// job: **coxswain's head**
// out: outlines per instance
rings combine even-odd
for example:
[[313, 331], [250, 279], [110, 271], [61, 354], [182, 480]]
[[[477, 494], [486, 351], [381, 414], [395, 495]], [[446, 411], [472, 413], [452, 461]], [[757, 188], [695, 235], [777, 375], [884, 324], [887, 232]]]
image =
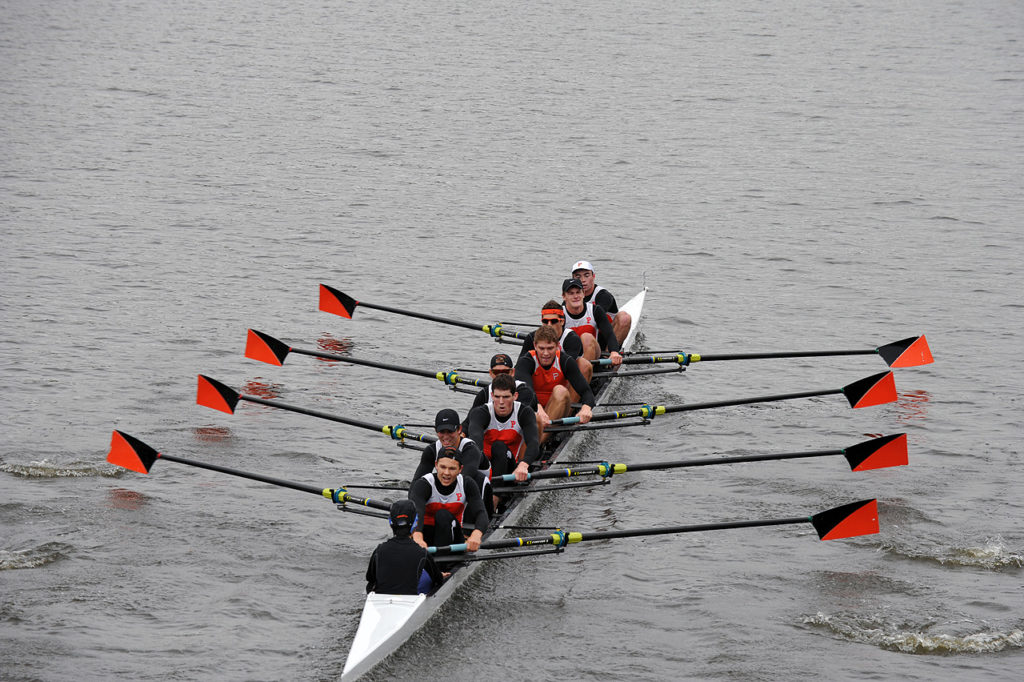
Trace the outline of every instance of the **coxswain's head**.
[[593, 266], [589, 261], [581, 260], [573, 264], [571, 274], [572, 278], [579, 279], [583, 286], [584, 295], [589, 296], [593, 293], [595, 286], [595, 279]]
[[452, 485], [462, 470], [461, 454], [457, 449], [445, 447], [437, 454], [435, 461], [435, 470], [437, 477], [439, 483], [444, 486]]
[[409, 535], [417, 520], [417, 514], [415, 505], [410, 499], [404, 499], [393, 502], [390, 509], [389, 522], [393, 531], [396, 536]]
[[491, 400], [494, 406], [494, 411], [497, 416], [503, 418], [507, 417], [512, 411], [514, 407], [514, 403], [518, 396], [515, 379], [510, 375], [498, 375], [491, 383], [490, 388]]
[[562, 288], [562, 296], [566, 309], [575, 314], [580, 313], [583, 309], [583, 300], [585, 295], [582, 282], [576, 278], [564, 280]]
[[508, 354], [500, 353], [493, 356], [490, 361], [490, 367], [489, 374], [492, 379], [499, 375], [504, 374], [511, 375], [514, 371], [514, 365], [512, 360]]
[[545, 325], [535, 330], [533, 338], [533, 342], [537, 360], [540, 366], [545, 369], [551, 367], [557, 354], [560, 335], [557, 334], [551, 325]]
[[541, 315], [541, 320], [542, 326], [550, 326], [554, 328], [560, 338], [564, 330], [564, 324], [565, 316], [564, 311], [560, 303], [552, 299], [547, 302], [542, 306]]
[[435, 420], [435, 429], [437, 436], [443, 447], [457, 447], [462, 438], [462, 429], [458, 414], [454, 409], [442, 409], [437, 414]]

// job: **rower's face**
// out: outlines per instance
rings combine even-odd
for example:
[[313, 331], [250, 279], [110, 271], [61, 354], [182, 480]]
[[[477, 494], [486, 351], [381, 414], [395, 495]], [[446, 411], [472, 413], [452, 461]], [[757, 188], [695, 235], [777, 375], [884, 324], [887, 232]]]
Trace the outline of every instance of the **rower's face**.
[[437, 460], [435, 464], [435, 468], [439, 482], [445, 486], [451, 485], [456, 479], [462, 468], [456, 460], [446, 457]]
[[576, 287], [574, 287], [563, 293], [563, 299], [565, 302], [567, 307], [571, 312], [576, 313], [582, 309], [583, 305], [584, 291]]
[[584, 288], [584, 296], [589, 295], [593, 292], [595, 285], [595, 280], [594, 273], [589, 270], [577, 270], [572, 273], [572, 277], [580, 280]]
[[550, 367], [554, 361], [558, 346], [555, 343], [542, 341], [535, 344], [535, 347], [537, 358], [541, 366], [545, 368]]
[[490, 369], [489, 374], [492, 379], [499, 375], [504, 374], [513, 374], [513, 368], [505, 365], [496, 365]]
[[449, 448], [457, 447], [462, 438], [462, 432], [461, 427], [454, 430], [437, 431], [436, 433], [442, 447]]
[[542, 325], [551, 326], [560, 337], [563, 332], [564, 328], [564, 318], [554, 314], [544, 313], [541, 318]]
[[511, 413], [517, 393], [513, 393], [507, 390], [499, 390], [492, 391], [492, 400], [496, 414], [501, 417], [504, 417]]

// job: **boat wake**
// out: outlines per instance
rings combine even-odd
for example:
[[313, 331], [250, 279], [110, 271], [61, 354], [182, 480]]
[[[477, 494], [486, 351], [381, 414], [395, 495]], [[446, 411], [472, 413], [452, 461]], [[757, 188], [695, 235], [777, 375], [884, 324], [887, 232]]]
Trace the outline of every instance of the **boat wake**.
[[890, 541], [879, 545], [879, 551], [901, 557], [949, 566], [959, 566], [979, 568], [995, 571], [1024, 568], [1024, 554], [1007, 547], [1004, 540], [999, 537], [985, 539], [980, 546], [974, 545], [922, 548], [907, 546], [897, 541]]
[[126, 470], [116, 467], [101, 465], [91, 462], [52, 463], [44, 459], [40, 461], [33, 461], [26, 464], [17, 464], [0, 461], [0, 471], [24, 478], [64, 478], [87, 477], [121, 478]]
[[824, 629], [843, 639], [903, 653], [929, 655], [983, 654], [1024, 648], [1024, 629], [1019, 628], [1000, 631], [969, 620], [955, 623], [921, 625], [885, 623], [880, 619], [829, 615], [820, 613], [803, 618], [804, 624]]
[[39, 546], [23, 550], [12, 551], [0, 549], [0, 571], [21, 569], [38, 568], [69, 557], [72, 549], [69, 545], [57, 542], [50, 542]]

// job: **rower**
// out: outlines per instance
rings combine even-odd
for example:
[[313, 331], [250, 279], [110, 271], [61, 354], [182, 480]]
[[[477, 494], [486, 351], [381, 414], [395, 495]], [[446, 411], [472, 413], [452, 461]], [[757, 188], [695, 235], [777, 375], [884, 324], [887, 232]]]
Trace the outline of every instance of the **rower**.
[[526, 481], [530, 466], [539, 459], [540, 453], [536, 413], [527, 405], [519, 402], [515, 379], [511, 375], [503, 374], [495, 377], [490, 386], [492, 401], [472, 409], [467, 420], [469, 437], [480, 446], [484, 453], [491, 460], [492, 476], [498, 476], [514, 472], [517, 481]]
[[620, 346], [624, 341], [631, 327], [632, 319], [628, 312], [619, 310], [614, 297], [608, 290], [596, 284], [593, 266], [589, 261], [581, 260], [572, 265], [571, 277], [580, 280], [583, 286], [584, 296], [584, 303], [594, 302], [603, 308], [608, 316]]
[[[489, 375], [492, 381], [499, 375], [507, 375], [512, 376], [514, 372], [514, 365], [510, 356], [504, 353], [499, 353], [491, 357]], [[516, 390], [519, 395], [517, 399], [522, 403], [529, 405], [531, 409], [536, 410], [537, 406], [536, 397], [528, 382], [516, 381]], [[491, 384], [479, 391], [475, 398], [470, 410], [478, 406], [491, 402]]]
[[[551, 325], [545, 325], [534, 332], [534, 349], [521, 356], [517, 362], [515, 375], [517, 379], [531, 382], [538, 401], [537, 420], [541, 443], [545, 442], [550, 434], [544, 433], [544, 428], [550, 424], [551, 420], [569, 416], [572, 402], [569, 386], [579, 395], [583, 404], [577, 415], [582, 425], [589, 422], [592, 415], [592, 408], [596, 401], [593, 391], [581, 372], [575, 358], [562, 354], [558, 344], [559, 336]], [[576, 288], [578, 294], [582, 288]]]
[[620, 345], [607, 315], [602, 306], [592, 302], [584, 303], [583, 285], [579, 279], [565, 279], [562, 286], [563, 296], [563, 307], [566, 313], [566, 326], [573, 329], [580, 337], [583, 344], [584, 352], [583, 356], [590, 360], [597, 360], [601, 355], [602, 351], [607, 350], [613, 365], [621, 365], [622, 357], [618, 352]]
[[389, 521], [394, 537], [378, 545], [371, 556], [366, 574], [367, 586], [365, 591], [386, 594], [400, 594], [409, 595], [429, 593], [434, 587], [440, 586], [449, 573], [444, 573], [438, 568], [431, 555], [411, 538], [410, 534], [416, 521], [416, 506], [411, 500], [403, 499], [393, 503], [390, 510]]
[[[459, 451], [453, 448], [444, 448], [438, 454], [434, 464], [435, 473], [428, 473], [413, 482], [407, 497], [415, 504], [417, 517], [412, 529], [412, 540], [421, 547], [442, 546], [465, 543], [469, 552], [474, 552], [479, 548], [483, 532], [487, 528], [488, 519], [477, 484], [470, 478], [462, 475], [463, 465]], [[472, 524], [472, 531], [467, 539], [465, 536], [463, 523]]]
[[421, 459], [412, 479], [416, 481], [424, 475], [433, 471], [438, 454], [445, 448], [452, 448], [460, 452], [462, 460], [466, 466], [463, 473], [474, 480], [480, 489], [488, 516], [492, 516], [494, 510], [490, 488], [490, 462], [474, 441], [464, 435], [463, 427], [459, 420], [458, 413], [452, 409], [442, 409], [435, 416], [435, 432], [438, 440], [425, 446], [421, 455]]
[[[584, 356], [582, 342], [574, 330], [565, 328], [565, 312], [561, 304], [552, 299], [544, 304], [541, 311], [541, 325], [551, 325], [559, 336], [559, 347], [564, 354], [575, 357], [582, 373], [589, 384], [593, 371], [593, 364]], [[532, 333], [524, 342], [520, 356], [534, 349]], [[573, 396], [573, 401], [578, 402], [579, 396]]]

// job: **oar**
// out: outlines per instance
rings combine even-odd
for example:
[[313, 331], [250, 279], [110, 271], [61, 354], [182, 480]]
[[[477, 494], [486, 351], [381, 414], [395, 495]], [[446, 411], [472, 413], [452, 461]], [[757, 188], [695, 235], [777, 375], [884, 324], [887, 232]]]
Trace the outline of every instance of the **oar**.
[[[789, 453], [765, 454], [645, 463], [603, 463], [595, 465], [560, 469], [549, 469], [528, 474], [527, 480], [553, 478], [565, 478], [588, 475], [597, 475], [605, 477], [631, 472], [708, 466], [749, 462], [812, 458], [839, 455], [845, 456], [853, 472], [907, 465], [908, 461], [907, 435], [902, 433], [870, 439], [844, 449], [821, 450]], [[491, 479], [495, 481], [512, 482], [516, 480], [513, 473]], [[495, 492], [514, 491], [514, 486], [506, 489], [495, 488]]]
[[[893, 372], [889, 371], [870, 376], [847, 385], [842, 388], [763, 396], [752, 398], [719, 401], [669, 406], [661, 405], [656, 406], [646, 405], [636, 410], [593, 414], [590, 421], [598, 421], [634, 417], [649, 419], [657, 415], [722, 407], [840, 394], [845, 394], [852, 408], [860, 408], [897, 401]], [[552, 426], [561, 426], [579, 423], [579, 417], [567, 417], [550, 421]], [[577, 429], [549, 428], [545, 431], [557, 432]]]
[[[879, 533], [877, 501], [872, 499], [847, 504], [809, 516], [750, 521], [742, 521], [611, 531], [583, 532], [571, 532], [557, 531], [549, 535], [529, 537], [519, 537], [485, 541], [480, 545], [480, 549], [497, 549], [549, 544], [559, 546], [589, 541], [668, 534], [673, 534], [742, 528], [811, 523], [817, 532], [820, 540], [831, 540]], [[428, 552], [457, 553], [468, 551], [465, 543], [428, 548]]]
[[[871, 349], [855, 350], [793, 351], [728, 354], [705, 354], [680, 352], [658, 353], [648, 353], [641, 355], [633, 355], [623, 358], [623, 364], [677, 363], [683, 366], [698, 362], [734, 360], [864, 355], [880, 355], [889, 367], [900, 368], [918, 366], [933, 363], [933, 357], [924, 335], [904, 339]], [[605, 358], [591, 361], [601, 365], [611, 364], [610, 359]]]
[[354, 497], [343, 488], [321, 488], [213, 464], [173, 456], [160, 453], [144, 442], [119, 430], [113, 430], [111, 445], [106, 461], [121, 467], [147, 475], [157, 459], [162, 459], [226, 474], [320, 495], [338, 504], [352, 503], [386, 511], [390, 510], [390, 503], [371, 499]]
[[466, 322], [444, 317], [411, 311], [359, 301], [334, 288], [320, 283], [319, 310], [351, 319], [356, 307], [359, 306], [417, 318], [484, 332], [495, 338], [508, 337], [524, 340], [530, 337], [528, 333], [505, 330], [501, 323], [483, 325]]
[[437, 440], [436, 436], [430, 435], [411, 433], [403, 425], [380, 425], [342, 416], [296, 406], [239, 393], [222, 383], [204, 375], [198, 375], [197, 403], [233, 415], [237, 402], [241, 400], [337, 422], [384, 433], [396, 440], [410, 439], [431, 444]]
[[403, 366], [355, 358], [348, 356], [292, 347], [276, 338], [257, 330], [249, 329], [245, 349], [245, 357], [274, 365], [282, 366], [289, 353], [294, 353], [328, 360], [344, 362], [436, 379], [450, 386], [465, 384], [481, 387], [489, 385], [489, 380], [465, 378], [455, 372], [434, 372]]

